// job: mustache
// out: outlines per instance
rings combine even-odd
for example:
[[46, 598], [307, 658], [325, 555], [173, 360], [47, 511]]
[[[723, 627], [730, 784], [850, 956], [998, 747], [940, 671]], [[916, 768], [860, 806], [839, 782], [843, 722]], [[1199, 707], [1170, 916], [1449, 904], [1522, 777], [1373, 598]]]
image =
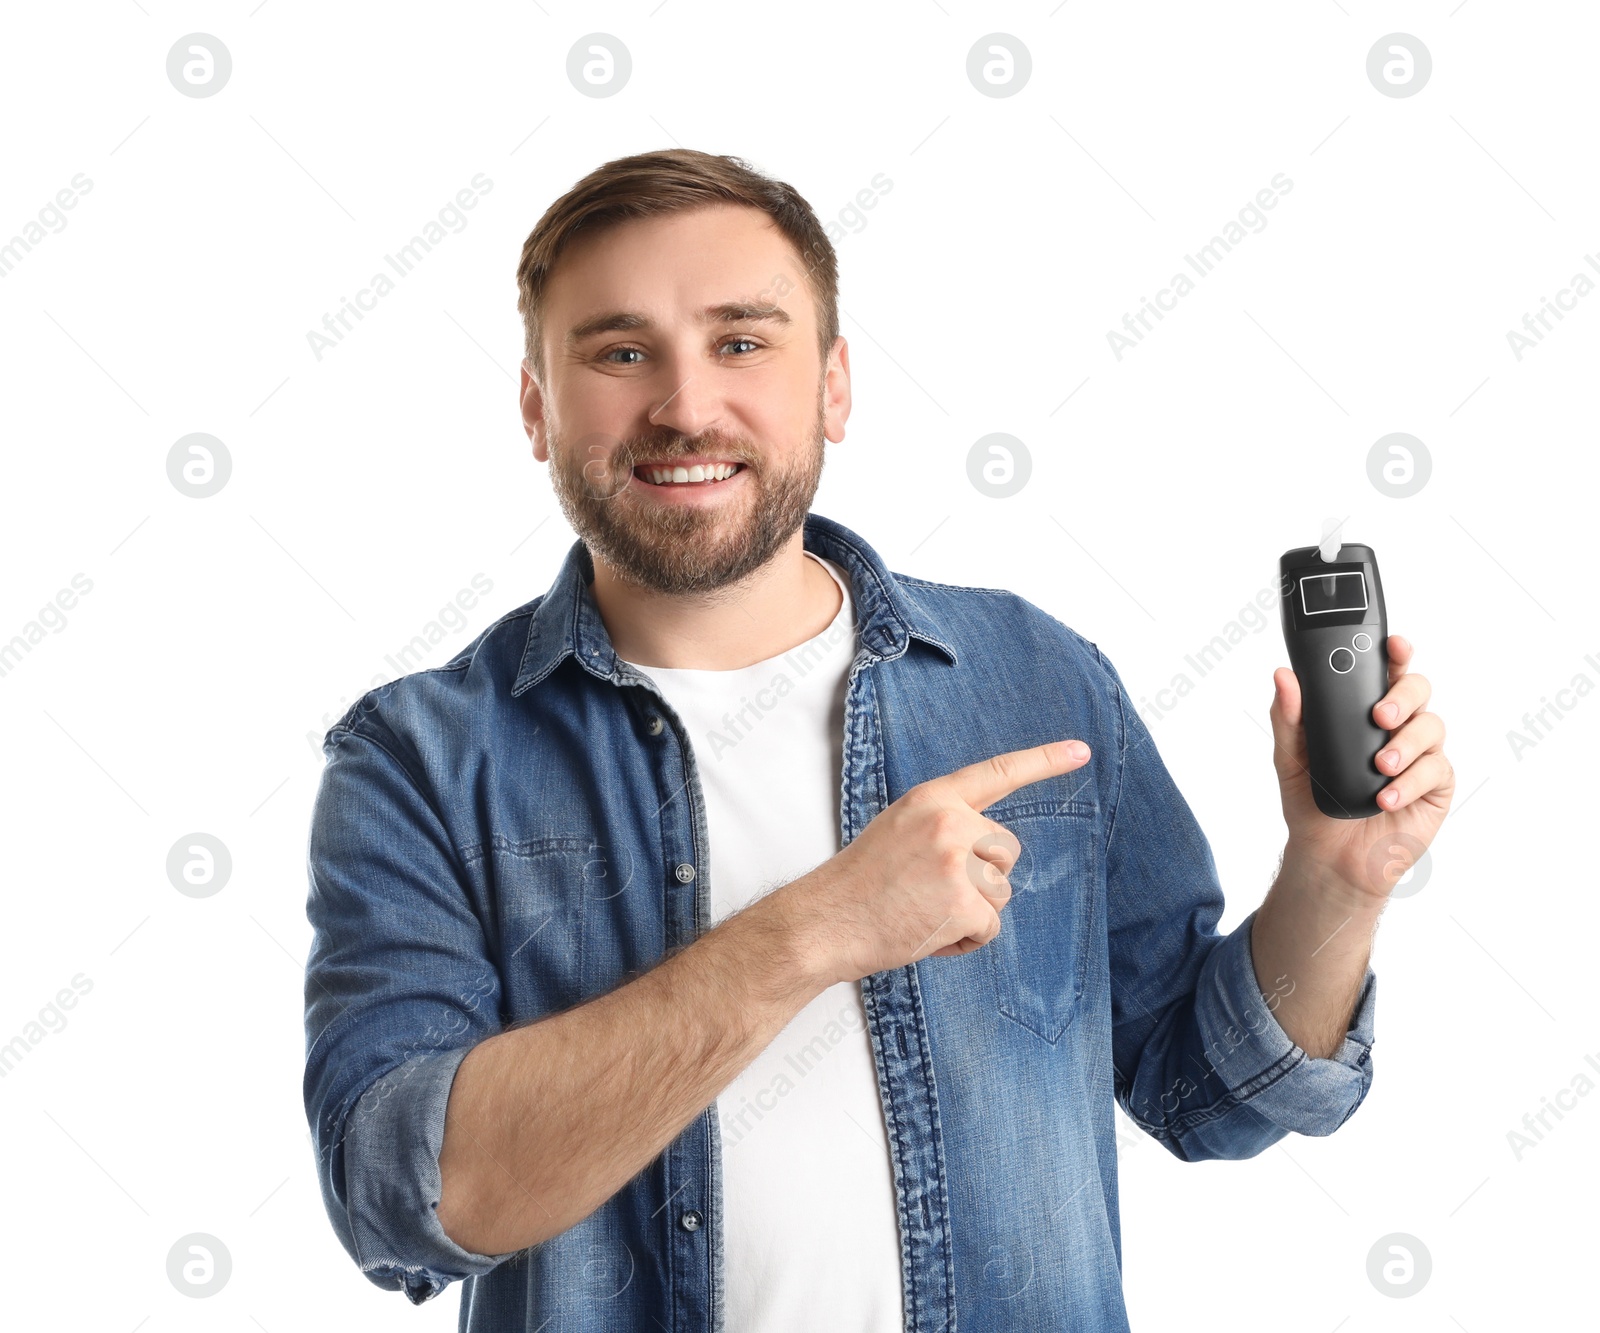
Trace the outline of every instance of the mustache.
[[[736, 462], [748, 462], [753, 454], [748, 441], [724, 431], [715, 428], [703, 431], [692, 437], [670, 429], [653, 434], [609, 438], [615, 463], [631, 467], [643, 462], [671, 463], [685, 458], [710, 456]], [[588, 451], [592, 458], [598, 451], [592, 448]], [[592, 439], [588, 443], [592, 445], [600, 441]]]
[[578, 473], [589, 493], [597, 498], [609, 499], [624, 489], [635, 467], [647, 462], [670, 466], [686, 458], [710, 456], [755, 470], [754, 451], [732, 437], [718, 432], [704, 433], [694, 438], [675, 433], [665, 438], [634, 437], [626, 440], [598, 431], [579, 439], [572, 456]]
[[716, 437], [703, 437], [698, 440], [689, 440], [679, 436], [669, 445], [629, 444], [619, 451], [617, 462], [629, 470], [641, 463], [649, 462], [667, 465], [689, 458], [711, 456], [723, 461], [750, 464], [750, 451], [737, 442]]

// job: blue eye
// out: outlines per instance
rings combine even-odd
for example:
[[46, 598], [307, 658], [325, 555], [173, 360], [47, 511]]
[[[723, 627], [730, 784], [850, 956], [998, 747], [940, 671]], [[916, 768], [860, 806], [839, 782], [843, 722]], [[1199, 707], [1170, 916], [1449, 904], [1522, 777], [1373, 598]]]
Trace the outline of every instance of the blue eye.
[[[601, 355], [600, 359], [615, 364], [633, 365], [641, 363], [637, 360], [632, 362], [622, 362], [611, 360], [618, 355], [630, 353], [640, 357], [645, 355], [642, 349], [629, 345], [611, 348]], [[734, 344], [744, 344], [753, 350], [760, 350], [761, 344], [752, 338], [740, 335], [731, 337], [719, 346], [719, 351], [725, 351]], [[738, 355], [750, 355], [748, 353]]]

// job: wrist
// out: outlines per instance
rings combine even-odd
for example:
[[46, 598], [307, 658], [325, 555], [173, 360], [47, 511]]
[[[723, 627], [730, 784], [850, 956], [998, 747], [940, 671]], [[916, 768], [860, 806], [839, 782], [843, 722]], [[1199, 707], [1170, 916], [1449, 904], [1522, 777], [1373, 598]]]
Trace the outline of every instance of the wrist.
[[1310, 893], [1327, 910], [1336, 909], [1358, 919], [1377, 919], [1388, 899], [1391, 885], [1367, 884], [1344, 873], [1324, 856], [1291, 838], [1284, 846], [1276, 882], [1289, 894]]
[[805, 1003], [836, 981], [827, 967], [827, 954], [822, 945], [819, 916], [809, 899], [813, 883], [807, 875], [767, 893], [738, 914], [754, 937], [756, 946], [770, 961], [770, 969], [781, 990]]

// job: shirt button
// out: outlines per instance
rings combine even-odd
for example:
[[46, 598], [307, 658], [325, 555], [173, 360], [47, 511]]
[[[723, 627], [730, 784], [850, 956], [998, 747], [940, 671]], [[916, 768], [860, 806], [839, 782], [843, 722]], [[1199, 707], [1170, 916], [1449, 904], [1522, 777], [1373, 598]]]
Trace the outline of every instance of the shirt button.
[[650, 735], [657, 735], [661, 733], [664, 727], [663, 719], [658, 715], [649, 715], [647, 726]]
[[689, 863], [680, 863], [675, 870], [675, 876], [680, 883], [687, 884], [694, 880], [696, 872], [694, 866]]
[[679, 1221], [684, 1230], [692, 1232], [698, 1230], [702, 1224], [703, 1220], [702, 1214], [695, 1210], [689, 1210], [681, 1214]]

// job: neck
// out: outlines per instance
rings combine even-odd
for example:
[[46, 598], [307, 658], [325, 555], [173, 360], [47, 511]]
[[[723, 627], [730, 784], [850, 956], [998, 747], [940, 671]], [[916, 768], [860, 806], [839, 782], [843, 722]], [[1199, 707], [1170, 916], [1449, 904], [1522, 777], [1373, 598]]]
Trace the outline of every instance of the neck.
[[838, 613], [843, 601], [842, 592], [828, 571], [804, 550], [802, 532], [798, 531], [779, 555], [743, 580], [701, 597], [668, 596], [621, 580], [603, 561], [595, 560], [592, 593], [618, 656], [642, 666], [669, 669], [734, 670], [780, 655], [823, 632]]

